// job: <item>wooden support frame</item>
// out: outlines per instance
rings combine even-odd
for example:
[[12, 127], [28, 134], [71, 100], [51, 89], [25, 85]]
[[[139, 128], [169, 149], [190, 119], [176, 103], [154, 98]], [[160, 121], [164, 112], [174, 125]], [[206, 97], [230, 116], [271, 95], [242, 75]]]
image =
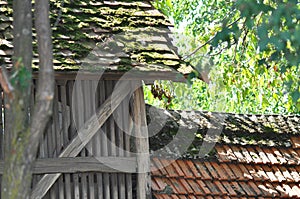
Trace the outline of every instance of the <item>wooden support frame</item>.
[[[149, 144], [148, 135], [148, 131], [146, 119], [146, 112], [145, 107], [144, 96], [142, 87], [138, 87], [135, 91], [133, 96], [134, 98], [133, 105], [134, 113], [133, 117], [134, 121], [134, 130], [136, 143], [137, 163], [137, 199], [151, 199], [151, 184], [150, 167]], [[136, 84], [141, 85], [138, 81]], [[134, 85], [133, 87], [135, 88], [138, 86]]]
[[[78, 133], [73, 139], [59, 155], [60, 158], [65, 157], [73, 157], [77, 156], [80, 152], [87, 144], [97, 132], [106, 121], [113, 112], [120, 104], [126, 96], [130, 93], [131, 89], [131, 85], [129, 81], [125, 81], [113, 90], [119, 95], [114, 95], [114, 99], [112, 99], [112, 95], [108, 98], [106, 100], [101, 106], [98, 110], [78, 131]], [[31, 195], [31, 199], [39, 199], [43, 197], [59, 177], [62, 173], [57, 173], [55, 174], [45, 174], [34, 188]]]
[[[118, 173], [121, 171], [115, 168], [121, 167], [125, 171], [129, 173], [137, 173], [137, 164], [136, 157], [118, 157], [116, 160], [116, 157], [96, 157], [98, 158], [92, 157], [67, 157], [63, 158], [49, 158], [37, 159], [35, 164], [33, 168], [33, 174], [56, 173], [66, 173], [89, 172], [93, 172], [114, 173]], [[4, 161], [0, 161], [0, 174], [3, 174]]]

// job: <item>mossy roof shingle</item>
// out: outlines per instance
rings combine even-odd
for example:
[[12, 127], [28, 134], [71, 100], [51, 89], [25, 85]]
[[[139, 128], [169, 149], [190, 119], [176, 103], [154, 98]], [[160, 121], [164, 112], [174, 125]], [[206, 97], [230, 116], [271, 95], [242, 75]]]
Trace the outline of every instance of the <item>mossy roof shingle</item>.
[[[147, 114], [148, 118], [150, 139], [150, 147], [152, 151], [151, 168], [153, 198], [159, 199], [172, 198], [294, 198], [300, 198], [300, 115], [260, 115], [215, 113], [200, 111], [170, 111], [148, 106]], [[190, 146], [184, 153], [178, 153], [185, 143]], [[199, 149], [205, 151], [205, 147], [210, 148], [204, 153], [199, 153]], [[183, 136], [178, 136], [178, 132], [182, 132]]]
[[[139, 71], [151, 71], [160, 72], [178, 70], [185, 64], [178, 56], [169, 36], [170, 32], [169, 27], [171, 25], [164, 15], [157, 10], [147, 1], [125, 1], [127, 0], [111, 1], [69, 0], [60, 1], [56, 0], [50, 0], [51, 18], [51, 24], [53, 32], [54, 64], [54, 68], [58, 71], [94, 70], [104, 69], [112, 71], [127, 71], [131, 69]], [[0, 1], [0, 56], [4, 61], [7, 66], [11, 66], [12, 44], [13, 35], [12, 32], [12, 9], [10, 4], [5, 1]], [[35, 50], [33, 62], [34, 67], [38, 67], [38, 62], [36, 50]]]

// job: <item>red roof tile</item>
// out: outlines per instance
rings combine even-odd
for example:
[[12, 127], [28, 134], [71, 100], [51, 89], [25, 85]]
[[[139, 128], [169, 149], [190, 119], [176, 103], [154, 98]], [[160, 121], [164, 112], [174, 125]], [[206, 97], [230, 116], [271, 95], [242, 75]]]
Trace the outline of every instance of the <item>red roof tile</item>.
[[271, 149], [274, 155], [278, 160], [280, 163], [281, 164], [285, 164], [287, 161], [281, 153], [277, 148], [273, 148]]
[[274, 152], [270, 149], [268, 148], [264, 148], [262, 149], [267, 156], [271, 163], [272, 164], [279, 164], [280, 163], [277, 159], [273, 153]]
[[253, 199], [280, 198], [300, 198], [300, 136], [296, 135], [286, 135], [286, 139], [291, 141], [292, 145], [268, 146], [261, 144], [245, 145], [232, 143], [226, 144], [217, 143], [214, 149], [214, 153], [213, 158], [207, 157], [200, 159], [176, 159], [153, 158], [151, 167], [153, 195], [158, 199], [173, 198], [179, 199], [184, 198], [198, 199], [205, 198], [239, 198]]
[[293, 148], [300, 148], [300, 137], [298, 136], [292, 136], [291, 139], [291, 141]]
[[185, 176], [185, 177], [190, 178], [194, 178], [194, 175], [190, 170], [186, 164], [184, 160], [177, 160], [178, 165], [181, 167], [183, 172], [184, 172]]
[[[300, 182], [300, 166], [286, 166], [281, 164], [253, 163], [250, 164], [246, 161], [241, 163], [237, 162], [222, 162], [208, 161], [186, 160], [176, 160], [156, 159], [158, 158], [152, 160], [153, 167], [156, 166], [153, 173], [152, 182], [152, 188], [154, 195], [157, 199], [168, 198], [198, 198], [210, 196], [214, 198], [224, 198], [228, 196], [231, 198], [235, 197], [242, 198], [248, 198], [260, 196], [264, 198], [300, 197], [300, 188], [298, 182]], [[160, 168], [156, 165], [164, 165], [166, 168]], [[166, 189], [172, 190], [166, 194]], [[262, 150], [266, 153], [270, 152], [267, 150]], [[162, 176], [156, 176], [159, 172]]]

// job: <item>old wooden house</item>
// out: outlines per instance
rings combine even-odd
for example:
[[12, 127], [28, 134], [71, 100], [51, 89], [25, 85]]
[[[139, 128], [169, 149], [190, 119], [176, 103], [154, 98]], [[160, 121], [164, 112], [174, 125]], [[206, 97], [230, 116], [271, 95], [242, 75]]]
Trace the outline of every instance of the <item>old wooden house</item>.
[[[32, 186], [32, 199], [41, 198], [59, 198], [63, 199], [96, 198], [112, 199], [123, 198], [129, 199], [134, 198], [144, 199], [150, 196], [149, 159], [148, 133], [146, 125], [145, 108], [142, 87], [142, 80], [149, 83], [159, 79], [165, 79], [177, 81], [182, 80], [178, 72], [184, 64], [178, 56], [170, 38], [169, 21], [147, 1], [136, 0], [132, 1], [122, 0], [118, 1], [62, 0], [51, 0], [51, 21], [53, 36], [55, 79], [56, 83], [53, 116], [40, 142], [37, 160], [34, 169], [34, 178]], [[0, 56], [6, 66], [11, 67], [11, 57], [13, 52], [12, 39], [12, 6], [6, 1], [0, 0]], [[5, 129], [2, 124], [0, 140], [0, 159], [4, 158], [3, 146], [6, 141]], [[33, 66], [34, 74], [38, 73], [38, 55], [34, 54]], [[1, 122], [6, 121], [1, 112]], [[31, 91], [35, 92], [34, 85]]]

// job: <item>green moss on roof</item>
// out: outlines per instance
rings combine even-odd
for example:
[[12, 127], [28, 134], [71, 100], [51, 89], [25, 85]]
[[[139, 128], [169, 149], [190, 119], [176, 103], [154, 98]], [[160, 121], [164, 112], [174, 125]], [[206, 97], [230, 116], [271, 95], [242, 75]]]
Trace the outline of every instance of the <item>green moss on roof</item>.
[[[148, 1], [128, 1], [124, 0], [116, 1], [101, 1], [79, 0], [74, 1], [66, 0], [62, 1], [54, 0], [50, 0], [51, 22], [53, 28], [54, 66], [56, 70], [73, 70], [80, 69], [83, 63], [85, 64], [85, 69], [92, 68], [93, 70], [98, 68], [113, 69], [122, 71], [129, 70], [135, 66], [137, 70], [144, 71], [149, 71], [152, 67], [154, 71], [170, 71], [170, 68], [177, 68], [185, 63], [180, 60], [174, 49], [168, 36], [170, 32], [168, 28], [171, 25], [164, 15], [153, 8]], [[12, 51], [10, 43], [12, 39], [11, 25], [12, 23], [12, 11], [11, 6], [1, 1], [0, 16], [0, 33], [2, 33], [0, 39], [5, 41], [0, 44], [7, 64], [11, 64], [10, 56]], [[91, 64], [91, 67], [86, 67], [87, 64]], [[35, 60], [34, 64], [38, 64]]]
[[[300, 115], [291, 115], [287, 116], [277, 115], [251, 115], [220, 113], [214, 113], [202, 111], [176, 111], [159, 109], [152, 106], [147, 106], [147, 121], [150, 125], [148, 130], [150, 135], [155, 135], [150, 138], [150, 148], [152, 151], [156, 151], [163, 147], [166, 153], [162, 154], [171, 157], [181, 156], [177, 153], [176, 148], [180, 148], [182, 143], [188, 142], [188, 148], [183, 155], [186, 157], [196, 157], [199, 153], [200, 148], [204, 143], [221, 144], [250, 145], [249, 146], [287, 147], [291, 146], [291, 136], [300, 134]], [[180, 140], [173, 145], [169, 143], [179, 138], [177, 137], [179, 130], [185, 133], [185, 137]], [[191, 140], [188, 140], [189, 136], [193, 136]], [[205, 154], [208, 156], [211, 154]]]

